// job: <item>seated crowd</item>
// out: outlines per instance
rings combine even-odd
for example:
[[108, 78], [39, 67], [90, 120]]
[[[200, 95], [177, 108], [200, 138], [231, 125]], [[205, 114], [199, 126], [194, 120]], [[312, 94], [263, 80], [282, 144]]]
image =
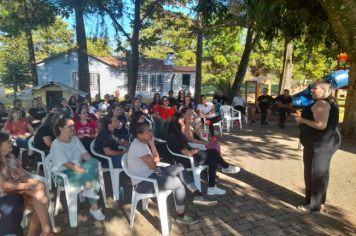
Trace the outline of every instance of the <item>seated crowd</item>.
[[[2, 129], [0, 136], [0, 202], [5, 201], [11, 205], [11, 201], [7, 199], [8, 194], [24, 204], [17, 205], [17, 210], [30, 209], [36, 211], [32, 216], [28, 235], [34, 235], [39, 224], [41, 224], [43, 235], [53, 235], [47, 210], [49, 202], [45, 193], [46, 186], [42, 183], [32, 179], [23, 169], [16, 157], [19, 148], [28, 148], [29, 139], [34, 136], [33, 146], [44, 152], [46, 157], [51, 152], [54, 169], [66, 174], [71, 186], [84, 186], [83, 196], [87, 197], [91, 206], [89, 213], [97, 220], [104, 220], [105, 216], [97, 204], [99, 198], [98, 167], [99, 161], [104, 168], [109, 168], [109, 160], [93, 155], [90, 146], [93, 141], [95, 152], [110, 158], [114, 168], [122, 168], [121, 160], [124, 154], [128, 153], [127, 167], [129, 172], [140, 177], [156, 179], [160, 190], [174, 190], [177, 213], [177, 222], [195, 224], [199, 219], [184, 212], [186, 187], [194, 194], [194, 204], [210, 206], [217, 205], [217, 201], [203, 194], [197, 187], [185, 168], [191, 168], [190, 160], [177, 155], [193, 157], [194, 167], [208, 165], [208, 184], [207, 195], [224, 195], [226, 191], [216, 186], [216, 172], [219, 164], [223, 173], [232, 174], [239, 172], [240, 168], [225, 161], [214, 134], [214, 123], [221, 122], [223, 117], [219, 114], [220, 109], [227, 101], [221, 90], [214, 98], [212, 103], [202, 94], [200, 105], [191, 97], [191, 93], [180, 90], [177, 99], [173, 98], [173, 90], [161, 98], [159, 92], [154, 95], [152, 103], [148, 105], [142, 103], [142, 96], [139, 95], [131, 101], [129, 95], [125, 94], [125, 100], [120, 103], [118, 98], [106, 94], [103, 101], [98, 94], [92, 104], [87, 98], [80, 104], [75, 96], [70, 96], [69, 103], [64, 97], [58, 106], [45, 106], [40, 98], [33, 99], [31, 108], [27, 111], [22, 107], [21, 100], [17, 99], [13, 101], [13, 108], [7, 113], [4, 105], [0, 103], [0, 125]], [[275, 99], [267, 94], [267, 89], [263, 89], [263, 94], [258, 99], [256, 107], [251, 109], [252, 115], [251, 124], [255, 124], [255, 113], [260, 112], [262, 116], [261, 124], [267, 125]], [[280, 126], [284, 127], [285, 118], [292, 105], [288, 89], [277, 98], [280, 116]], [[150, 193], [154, 191], [152, 183], [132, 178], [131, 181], [138, 193]], [[247, 103], [239, 90], [231, 105], [236, 110], [247, 116], [245, 108]], [[207, 141], [198, 131], [205, 124], [209, 130], [212, 142]], [[32, 160], [43, 162], [41, 154], [36, 152]], [[58, 185], [63, 186], [65, 181], [59, 175], [55, 180]], [[8, 225], [9, 233], [16, 233], [19, 228]], [[12, 220], [14, 226], [22, 215], [13, 210], [17, 217]], [[165, 162], [171, 165], [165, 167], [158, 167], [157, 162]], [[191, 148], [192, 144], [201, 145], [201, 148]], [[7, 224], [0, 218], [0, 226]]]

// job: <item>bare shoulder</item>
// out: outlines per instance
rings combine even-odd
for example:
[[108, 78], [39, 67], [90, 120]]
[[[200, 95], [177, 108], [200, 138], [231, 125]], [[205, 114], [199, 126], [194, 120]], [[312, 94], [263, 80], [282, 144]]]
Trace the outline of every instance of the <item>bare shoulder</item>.
[[329, 111], [331, 108], [330, 103], [325, 100], [318, 100], [312, 108], [317, 109], [327, 109]]

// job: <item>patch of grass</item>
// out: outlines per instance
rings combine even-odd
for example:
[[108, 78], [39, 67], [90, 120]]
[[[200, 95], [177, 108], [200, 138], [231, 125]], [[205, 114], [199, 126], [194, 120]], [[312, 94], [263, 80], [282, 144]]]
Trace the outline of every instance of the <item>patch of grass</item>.
[[[31, 103], [33, 98], [32, 94], [31, 96], [17, 96], [17, 99], [21, 99], [23, 107], [28, 109], [32, 107]], [[8, 96], [7, 95], [6, 100], [5, 104], [7, 110], [8, 109], [12, 108], [13, 104], [13, 100], [15, 99], [14, 96]]]

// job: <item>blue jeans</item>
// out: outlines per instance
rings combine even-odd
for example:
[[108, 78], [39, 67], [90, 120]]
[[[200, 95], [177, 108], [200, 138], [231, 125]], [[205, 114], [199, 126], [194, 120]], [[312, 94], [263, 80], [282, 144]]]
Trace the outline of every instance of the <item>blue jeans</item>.
[[33, 137], [33, 135], [28, 136], [30, 137], [24, 138], [18, 138], [14, 139], [16, 140], [16, 146], [20, 148], [28, 148], [28, 142], [31, 137]]
[[0, 212], [1, 216], [0, 221], [0, 227], [1, 231], [0, 235], [11, 235], [24, 236], [23, 231], [21, 226], [21, 222], [23, 217], [24, 205], [24, 199], [22, 195], [18, 193], [13, 193], [0, 198]]
[[222, 105], [222, 103], [217, 103], [213, 106], [215, 106], [215, 112], [219, 112], [220, 114], [220, 109]]
[[[121, 161], [123, 155], [116, 155], [118, 156], [113, 156], [111, 157], [113, 166], [113, 168], [122, 168]], [[102, 167], [105, 168], [109, 168], [109, 162], [107, 161], [103, 162], [102, 163]]]
[[167, 122], [163, 123], [163, 122], [159, 120], [155, 120], [154, 123], [155, 121], [155, 137], [160, 139], [165, 140], [165, 131], [167, 127], [169, 122]]

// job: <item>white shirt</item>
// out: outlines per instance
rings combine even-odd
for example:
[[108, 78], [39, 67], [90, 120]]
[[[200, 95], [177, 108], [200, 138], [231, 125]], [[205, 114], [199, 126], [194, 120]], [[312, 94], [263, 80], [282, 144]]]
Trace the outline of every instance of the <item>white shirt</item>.
[[63, 172], [64, 170], [68, 169], [62, 165], [69, 161], [79, 166], [83, 163], [82, 162], [81, 155], [86, 152], [87, 152], [80, 140], [76, 137], [75, 136], [71, 136], [71, 142], [69, 143], [65, 143], [61, 142], [56, 139], [53, 142], [51, 146], [50, 152], [52, 156], [53, 169], [56, 170]]
[[91, 113], [95, 114], [97, 111], [97, 110], [94, 106], [90, 106], [89, 114], [90, 113]]
[[234, 106], [244, 106], [244, 102], [246, 102], [246, 101], [245, 97], [240, 96], [242, 97], [235, 96], [233, 100], [234, 104]]
[[99, 108], [102, 112], [106, 112], [107, 108], [111, 105], [109, 103], [105, 104], [102, 102], [99, 104]]
[[[153, 158], [153, 155], [149, 147], [146, 143], [141, 142], [136, 138], [131, 144], [129, 149], [128, 154], [127, 164], [129, 173], [142, 177], [146, 178], [150, 176], [150, 175], [154, 173], [154, 169], [151, 169], [140, 157], [144, 156], [148, 154]], [[142, 180], [131, 178], [132, 185], [135, 185], [141, 182], [142, 182]]]
[[[202, 105], [204, 104], [200, 104], [197, 106], [197, 110], [201, 110], [201, 112], [205, 115], [211, 111], [213, 106], [215, 105], [211, 102], [207, 102], [207, 106]], [[217, 116], [215, 114], [215, 113], [213, 113], [208, 116], [213, 117]]]

